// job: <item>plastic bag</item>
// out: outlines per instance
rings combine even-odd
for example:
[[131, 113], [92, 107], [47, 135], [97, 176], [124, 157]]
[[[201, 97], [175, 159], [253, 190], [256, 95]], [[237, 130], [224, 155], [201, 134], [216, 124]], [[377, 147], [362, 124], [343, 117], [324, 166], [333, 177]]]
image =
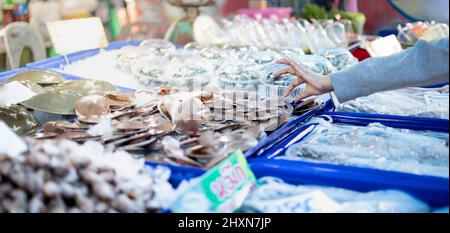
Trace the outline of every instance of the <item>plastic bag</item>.
[[408, 116], [425, 117], [445, 119], [449, 119], [449, 108], [448, 110], [449, 101], [448, 86], [440, 89], [412, 88], [407, 88], [399, 90], [377, 93], [369, 96], [346, 102], [337, 107], [338, 111], [357, 112], [373, 113]]
[[319, 123], [311, 134], [310, 134], [302, 141], [290, 147], [287, 151], [285, 157], [279, 157], [279, 159], [295, 159], [313, 162], [326, 163], [372, 168], [418, 174], [445, 177], [449, 177], [449, 136], [445, 133], [422, 131], [414, 131], [403, 129], [396, 129], [384, 126], [380, 124], [372, 124], [366, 127], [346, 125], [332, 124], [320, 118], [313, 119]]
[[266, 177], [259, 180], [260, 186], [253, 191], [246, 200], [241, 208], [241, 212], [274, 213], [400, 213], [429, 212], [431, 211], [429, 206], [423, 202], [403, 192], [392, 190], [377, 191], [366, 193], [361, 193], [344, 189], [328, 187], [305, 185], [295, 186], [287, 184], [276, 178]]

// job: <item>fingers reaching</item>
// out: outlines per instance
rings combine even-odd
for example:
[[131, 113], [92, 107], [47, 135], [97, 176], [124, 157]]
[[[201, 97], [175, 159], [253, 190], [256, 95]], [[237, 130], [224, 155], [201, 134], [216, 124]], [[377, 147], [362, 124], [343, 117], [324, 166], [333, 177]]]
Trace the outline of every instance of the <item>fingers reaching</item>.
[[295, 70], [291, 67], [287, 67], [285, 68], [284, 68], [274, 73], [273, 74], [274, 77], [279, 77], [284, 74], [288, 74], [295, 75]]
[[293, 90], [296, 86], [294, 82], [292, 82], [287, 88], [284, 95], [286, 96], [284, 97], [288, 97]]
[[289, 66], [295, 69], [299, 68], [298, 64], [294, 61], [292, 59], [286, 58], [284, 58], [278, 61], [277, 62], [277, 63], [282, 64], [288, 65]]
[[308, 97], [312, 96], [312, 95], [306, 92], [303, 92], [301, 93], [295, 97], [294, 101], [297, 102], [298, 102]]
[[288, 65], [290, 68], [295, 73], [291, 73], [291, 74], [302, 77], [304, 79], [308, 81], [310, 80], [310, 74], [308, 70], [302, 67], [293, 60], [288, 58], [284, 58], [280, 60], [276, 63]]
[[288, 65], [287, 59], [285, 58], [283, 58], [277, 61], [278, 64], [283, 64]]
[[287, 88], [285, 92], [285, 97], [288, 97], [290, 94], [295, 88], [305, 82], [301, 81], [303, 80], [297, 79], [292, 82], [291, 83]]

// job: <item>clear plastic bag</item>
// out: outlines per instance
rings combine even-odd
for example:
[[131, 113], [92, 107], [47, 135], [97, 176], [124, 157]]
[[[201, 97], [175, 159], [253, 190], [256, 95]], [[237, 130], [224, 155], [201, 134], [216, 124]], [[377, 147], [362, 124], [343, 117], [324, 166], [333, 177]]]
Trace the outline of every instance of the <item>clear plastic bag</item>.
[[251, 19], [243, 15], [237, 15], [232, 20], [223, 20], [223, 29], [229, 43], [234, 46], [255, 46], [261, 49], [290, 48], [301, 48], [302, 50], [314, 53], [321, 49], [326, 48], [346, 47], [348, 43], [348, 37], [345, 25], [339, 22], [331, 21], [327, 21], [329, 24], [321, 25], [321, 21], [313, 24], [306, 21], [302, 21], [287, 19], [280, 20], [276, 16], [266, 20], [259, 16], [255, 19]]
[[261, 213], [398, 213], [431, 212], [430, 207], [425, 203], [403, 192], [392, 190], [386, 190], [363, 193], [337, 188], [321, 186], [304, 185], [296, 186], [287, 184], [276, 178], [269, 177], [260, 178], [260, 186], [255, 189], [247, 198], [242, 207], [240, 212]]
[[315, 162], [364, 167], [426, 175], [445, 177], [449, 177], [449, 150], [448, 146], [449, 138], [448, 134], [444, 133], [421, 131], [414, 131], [403, 129], [396, 129], [384, 126], [380, 124], [372, 124], [366, 127], [353, 126], [349, 125], [332, 124], [320, 118], [314, 118], [319, 123], [311, 134], [302, 141], [290, 147], [287, 151], [285, 157], [279, 157], [282, 159], [297, 159]]
[[357, 112], [374, 113], [394, 115], [411, 116], [436, 118], [445, 119], [449, 119], [449, 110], [448, 106], [449, 102], [448, 86], [440, 89], [412, 88], [407, 88], [399, 90], [378, 93], [365, 97], [358, 98], [358, 99], [346, 102], [337, 107], [339, 111]]

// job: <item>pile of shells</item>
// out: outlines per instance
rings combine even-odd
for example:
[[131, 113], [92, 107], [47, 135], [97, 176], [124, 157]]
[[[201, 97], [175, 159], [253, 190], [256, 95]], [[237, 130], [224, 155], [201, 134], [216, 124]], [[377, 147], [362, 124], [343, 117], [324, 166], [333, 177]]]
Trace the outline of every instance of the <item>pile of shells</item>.
[[75, 105], [77, 117], [74, 122], [62, 121], [55, 121], [47, 122], [35, 136], [34, 139], [68, 139], [81, 143], [93, 140], [115, 149], [128, 151], [137, 157], [145, 156], [147, 160], [159, 162], [209, 168], [220, 162], [236, 150], [246, 151], [257, 144], [262, 132], [271, 129], [275, 129], [285, 122], [293, 108], [283, 102], [262, 101], [255, 95], [248, 93], [203, 91], [197, 92], [192, 92], [182, 89], [165, 87], [153, 92], [149, 91], [140, 91], [131, 94], [115, 92], [99, 92], [88, 95], [79, 99]]
[[130, 151], [141, 151], [153, 143], [162, 135], [167, 134], [173, 131], [174, 127], [172, 123], [158, 114], [157, 103], [151, 100], [143, 105], [138, 105], [134, 103], [137, 94], [133, 94], [114, 92], [98, 92], [81, 98], [76, 102], [75, 106], [77, 117], [74, 122], [66, 121], [50, 121], [44, 124], [41, 131], [35, 134], [34, 139], [69, 139], [80, 143], [94, 140], [113, 147], [119, 149]]
[[[154, 212], [161, 209], [161, 203], [154, 198], [163, 190], [155, 187], [159, 182], [170, 186], [169, 190], [173, 190], [167, 181], [155, 175], [155, 171], [145, 166], [143, 161], [133, 159], [125, 152], [113, 152], [105, 150], [99, 143], [91, 142], [81, 145], [68, 140], [39, 141], [29, 140], [29, 151], [19, 156], [0, 155], [0, 212], [19, 213], [53, 213], [57, 212], [72, 213], [83, 212], [87, 213], [98, 212], [103, 213], [126, 212]], [[164, 195], [170, 195], [165, 188]]]

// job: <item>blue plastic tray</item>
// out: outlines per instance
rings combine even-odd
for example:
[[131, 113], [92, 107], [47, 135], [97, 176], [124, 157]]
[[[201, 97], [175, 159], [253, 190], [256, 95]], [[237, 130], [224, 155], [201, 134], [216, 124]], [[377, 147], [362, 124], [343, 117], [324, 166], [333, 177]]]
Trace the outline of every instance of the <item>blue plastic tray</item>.
[[[449, 202], [449, 179], [445, 178], [419, 175], [365, 168], [299, 161], [279, 160], [271, 159], [274, 157], [284, 154], [288, 147], [304, 139], [308, 134], [314, 130], [316, 124], [310, 124], [306, 123], [297, 129], [277, 145], [259, 153], [257, 157], [248, 158], [253, 168], [261, 168], [261, 172], [267, 175], [274, 175], [288, 182], [292, 182], [296, 180], [308, 182], [311, 178], [316, 181], [328, 182], [323, 185], [335, 185], [341, 187], [359, 191], [368, 191], [380, 189], [398, 189], [409, 193], [428, 203], [434, 207], [448, 206]], [[363, 126], [371, 123], [378, 122], [390, 127], [411, 129], [414, 130], [430, 130], [442, 132], [448, 132], [448, 123], [445, 125], [443, 120], [430, 119], [427, 122], [420, 118], [409, 118], [409, 121], [402, 121], [404, 117], [392, 116], [374, 116], [373, 114], [335, 113], [325, 113], [325, 115], [332, 117], [334, 122], [358, 125]]]
[[296, 185], [313, 185], [328, 186], [347, 189], [362, 192], [392, 189], [406, 192], [425, 202], [434, 208], [448, 207], [449, 203], [449, 179], [425, 176], [418, 177], [414, 175], [394, 172], [386, 172], [382, 175], [378, 170], [368, 169], [362, 169], [350, 167], [326, 165], [327, 164], [318, 164], [298, 162], [294, 164], [290, 161], [284, 160], [270, 160], [269, 162], [263, 163], [252, 163], [250, 166], [256, 177], [272, 176], [282, 179], [284, 182]]
[[[0, 73], [0, 82], [4, 82], [16, 75], [33, 69], [27, 68], [21, 68], [14, 70]], [[84, 78], [81, 78], [81, 77], [64, 73], [58, 72], [56, 72], [62, 75], [66, 80], [80, 80]], [[135, 90], [118, 86], [116, 87], [120, 90], [118, 91], [129, 93], [134, 92]]]
[[251, 149], [245, 153], [246, 157], [258, 156], [268, 150], [275, 147], [285, 139], [291, 135], [299, 129], [305, 121], [324, 112], [330, 112], [333, 108], [333, 104], [331, 100], [326, 101], [320, 108], [310, 111], [301, 116], [294, 117], [287, 123], [279, 129], [272, 133], [262, 140], [260, 142], [257, 146]]
[[449, 83], [448, 82], [444, 83], [435, 85], [428, 86], [424, 86], [421, 88], [438, 88], [443, 87], [447, 85], [449, 85]]
[[20, 73], [24, 72], [28, 70], [27, 68], [21, 68], [17, 69], [8, 71], [0, 72], [0, 82], [4, 82], [11, 78], [12, 77]]
[[[69, 63], [77, 61], [82, 60], [95, 55], [99, 53], [102, 49], [92, 49], [94, 50], [89, 50], [77, 52], [66, 55], [67, 61], [65, 57], [61, 55], [43, 60], [27, 64], [28, 69], [49, 70], [54, 71], [59, 73], [65, 77], [70, 80], [75, 80], [84, 79], [86, 78], [82, 77], [65, 73], [59, 70], [62, 66], [66, 65], [68, 60]], [[123, 41], [113, 42], [104, 50], [112, 50], [119, 49], [125, 46], [138, 46], [141, 42], [138, 40], [131, 40], [127, 41]], [[119, 90], [123, 92], [134, 92], [135, 90], [128, 88], [118, 86]]]
[[[66, 58], [62, 55], [57, 56], [53, 57], [47, 59], [27, 64], [26, 66], [29, 68], [34, 69], [53, 70], [57, 70], [63, 66], [67, 64]], [[68, 62], [70, 63], [84, 59], [95, 55], [99, 53], [102, 49], [92, 49], [94, 50], [89, 50], [72, 53], [66, 55]], [[131, 40], [129, 41], [123, 41], [113, 42], [106, 48], [103, 50], [112, 50], [119, 49], [123, 47], [131, 45], [132, 46], [138, 46], [141, 42], [138, 40]]]

